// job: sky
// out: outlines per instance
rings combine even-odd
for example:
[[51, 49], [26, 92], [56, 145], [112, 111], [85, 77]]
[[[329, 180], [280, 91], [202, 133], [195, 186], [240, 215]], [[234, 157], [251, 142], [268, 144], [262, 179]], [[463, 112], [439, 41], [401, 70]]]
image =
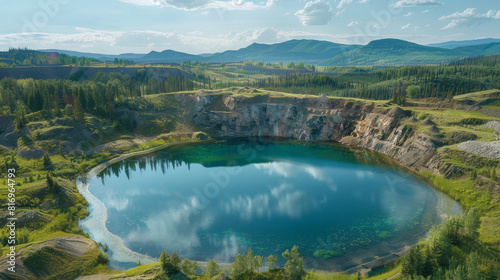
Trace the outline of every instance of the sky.
[[170, 49], [193, 54], [212, 53], [245, 47], [253, 43], [275, 43], [295, 39], [314, 39], [346, 44], [366, 44], [373, 40], [384, 38], [395, 38], [425, 44], [456, 40], [470, 40], [484, 38], [500, 38], [500, 1], [493, 0], [329, 0], [178, 0], [25, 0], [21, 1], [2, 1], [0, 24], [0, 50], [6, 50], [12, 47], [27, 47], [31, 49], [56, 49], [108, 54], [133, 53], [145, 53]]

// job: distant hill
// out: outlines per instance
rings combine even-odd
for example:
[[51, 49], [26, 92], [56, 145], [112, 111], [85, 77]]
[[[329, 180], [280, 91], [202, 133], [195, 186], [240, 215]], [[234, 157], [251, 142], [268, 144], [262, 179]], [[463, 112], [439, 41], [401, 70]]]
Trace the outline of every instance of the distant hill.
[[323, 61], [321, 65], [336, 65], [340, 66], [347, 65], [361, 65], [384, 66], [417, 65], [422, 64], [435, 64], [443, 62], [452, 61], [461, 57], [452, 51], [445, 49], [425, 46], [398, 39], [383, 39], [372, 41], [367, 45], [345, 53], [340, 54], [328, 60]]
[[164, 50], [166, 51], [159, 52], [153, 51], [146, 55], [139, 58], [133, 60], [137, 62], [160, 63], [176, 63], [190, 61], [202, 61], [206, 59], [202, 56], [187, 54], [188, 53], [179, 52], [171, 50]]
[[326, 41], [310, 40], [292, 40], [281, 43], [275, 44], [261, 44], [255, 43], [245, 48], [233, 51], [227, 51], [215, 54], [207, 58], [208, 61], [213, 62], [228, 62], [252, 60], [270, 62], [282, 62], [287, 63], [291, 61], [298, 62], [302, 61], [302, 62], [310, 64], [315, 64], [321, 61], [335, 56], [341, 53], [349, 51], [361, 47], [358, 45], [347, 45], [334, 43]]
[[56, 52], [61, 54], [65, 54], [70, 56], [83, 57], [94, 58], [102, 61], [113, 60], [116, 58], [120, 59], [133, 60], [140, 58], [146, 55], [147, 54], [138, 54], [128, 53], [117, 55], [113, 55], [94, 53], [89, 53], [73, 51], [65, 50], [52, 49], [48, 49], [46, 50], [40, 50], [38, 51], [45, 52]]
[[[339, 44], [326, 41], [310, 40], [292, 40], [275, 44], [261, 44], [255, 43], [237, 50], [231, 50], [219, 53], [196, 55], [170, 50], [159, 52], [153, 51], [147, 54], [130, 54], [111, 55], [58, 50], [45, 50], [45, 52], [56, 52], [66, 54], [71, 56], [96, 58], [102, 61], [121, 59], [133, 60], [138, 63], [177, 63], [189, 61], [214, 62], [238, 62], [251, 60], [267, 62], [280, 62], [287, 63], [291, 61], [309, 64], [333, 66], [358, 65], [381, 66], [421, 65], [446, 63], [467, 57], [500, 54], [500, 42], [490, 42], [488, 41], [499, 39], [486, 39], [456, 42], [456, 44], [474, 44], [451, 49], [442, 47], [426, 46], [398, 39], [382, 39], [373, 41], [364, 46]], [[484, 44], [475, 44], [481, 42], [489, 42]]]
[[439, 43], [431, 44], [427, 45], [427, 46], [443, 48], [450, 49], [454, 49], [454, 48], [471, 46], [487, 44], [492, 43], [496, 43], [500, 42], [500, 39], [487, 38], [485, 39], [468, 40], [460, 41], [451, 41]]
[[476, 56], [491, 55], [500, 54], [500, 42], [496, 42], [498, 43], [491, 43], [471, 46], [456, 48], [452, 50], [457, 53], [462, 53], [466, 56]]

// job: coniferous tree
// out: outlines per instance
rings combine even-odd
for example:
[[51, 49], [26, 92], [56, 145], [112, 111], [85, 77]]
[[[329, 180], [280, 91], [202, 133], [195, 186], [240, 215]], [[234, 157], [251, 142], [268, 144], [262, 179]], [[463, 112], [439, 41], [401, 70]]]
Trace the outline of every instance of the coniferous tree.
[[294, 246], [290, 253], [287, 249], [282, 255], [287, 261], [284, 268], [286, 274], [289, 279], [302, 279], [306, 274], [303, 263], [303, 259], [300, 255], [298, 251], [298, 247]]
[[180, 266], [181, 272], [185, 274], [186, 275], [191, 276], [196, 275], [197, 269], [198, 269], [198, 265], [197, 261], [195, 261], [193, 262], [186, 258], [182, 261]]
[[42, 162], [44, 169], [51, 169], [52, 165], [52, 162], [48, 153], [46, 152], [42, 158]]
[[275, 268], [274, 266], [276, 265], [278, 259], [276, 258], [278, 257], [271, 254], [267, 258], [267, 262], [269, 270], [271, 270]]
[[208, 264], [206, 269], [205, 274], [208, 278], [211, 278], [219, 274], [219, 265], [216, 261], [212, 259]]

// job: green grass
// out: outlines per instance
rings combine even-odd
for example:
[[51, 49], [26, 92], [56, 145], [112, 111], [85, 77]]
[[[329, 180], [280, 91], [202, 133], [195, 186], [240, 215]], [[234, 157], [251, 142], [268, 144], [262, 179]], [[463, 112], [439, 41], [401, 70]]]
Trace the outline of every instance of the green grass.
[[484, 192], [477, 191], [474, 186], [474, 183], [468, 178], [463, 178], [451, 180], [450, 179], [446, 179], [439, 175], [438, 175], [425, 171], [421, 173], [436, 186], [441, 190], [450, 195], [456, 200], [464, 207], [467, 209], [474, 207], [483, 212], [487, 210], [490, 205], [491, 195]]
[[357, 276], [353, 275], [324, 271], [313, 271], [304, 279], [309, 280], [356, 280]]
[[484, 91], [474, 92], [466, 94], [458, 95], [453, 97], [454, 100], [461, 100], [468, 99], [476, 101], [480, 101], [486, 98], [490, 95], [494, 93], [499, 92], [499, 90], [494, 89], [492, 90], [488, 90]]
[[155, 262], [153, 263], [147, 264], [143, 264], [135, 268], [127, 270], [125, 274], [129, 277], [135, 276], [142, 275], [146, 273], [152, 272], [160, 269], [160, 267], [159, 262]]
[[[306, 278], [306, 280], [357, 280], [357, 275], [346, 274], [334, 272], [324, 271], [311, 271]], [[399, 273], [401, 270], [401, 265], [399, 265], [387, 271], [377, 275], [369, 277], [365, 276], [361, 279], [380, 280], [384, 280]], [[397, 275], [393, 280], [401, 279]]]
[[477, 112], [449, 109], [438, 109], [434, 110], [430, 109], [424, 109], [409, 107], [403, 107], [403, 109], [407, 109], [412, 111], [416, 113], [417, 119], [422, 114], [427, 114], [432, 117], [432, 120], [438, 124], [445, 125], [447, 124], [460, 122], [461, 120], [469, 118], [475, 118], [487, 120], [487, 121], [491, 120], [495, 120], [500, 121], [500, 118], [490, 117]]

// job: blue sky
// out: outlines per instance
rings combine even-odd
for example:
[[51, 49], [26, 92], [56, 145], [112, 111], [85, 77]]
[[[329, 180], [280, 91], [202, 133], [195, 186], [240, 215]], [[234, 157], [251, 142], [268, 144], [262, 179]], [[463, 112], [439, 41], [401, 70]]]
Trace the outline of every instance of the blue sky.
[[254, 42], [263, 43], [274, 43], [294, 39], [315, 39], [350, 44], [365, 44], [372, 40], [383, 38], [397, 38], [423, 44], [435, 43], [452, 40], [466, 40], [482, 38], [500, 38], [500, 0], [478, 0], [474, 1], [458, 0], [315, 0], [311, 1], [297, 0], [88, 0], [25, 0], [21, 1], [3, 1], [0, 22], [0, 51], [13, 47], [27, 47], [37, 49], [60, 49], [113, 54], [132, 52], [139, 53], [169, 49], [196, 54], [217, 52], [244, 47]]

